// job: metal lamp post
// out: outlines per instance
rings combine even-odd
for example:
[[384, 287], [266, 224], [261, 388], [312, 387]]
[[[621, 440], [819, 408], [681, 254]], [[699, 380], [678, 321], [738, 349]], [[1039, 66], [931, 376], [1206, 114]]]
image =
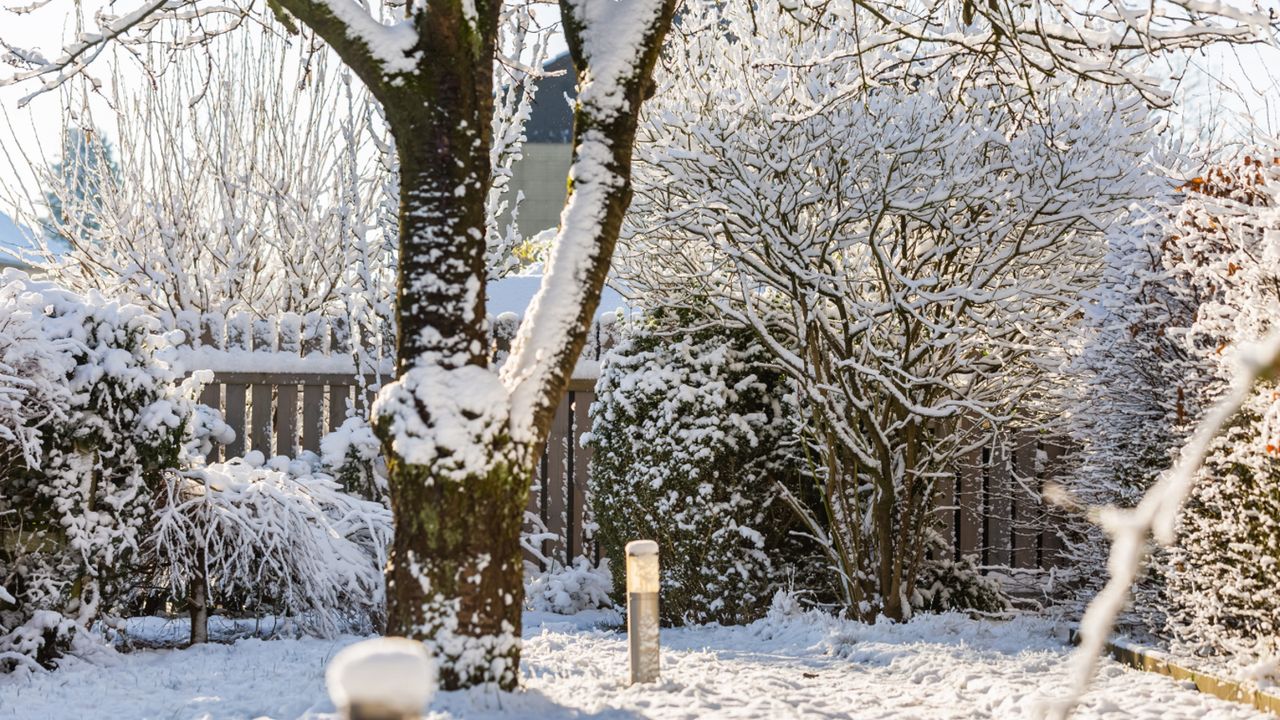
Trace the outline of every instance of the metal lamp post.
[[659, 614], [659, 550], [656, 542], [649, 540], [639, 540], [628, 543], [625, 548], [627, 581], [627, 625], [630, 654], [630, 675], [631, 683], [655, 682], [660, 678]]

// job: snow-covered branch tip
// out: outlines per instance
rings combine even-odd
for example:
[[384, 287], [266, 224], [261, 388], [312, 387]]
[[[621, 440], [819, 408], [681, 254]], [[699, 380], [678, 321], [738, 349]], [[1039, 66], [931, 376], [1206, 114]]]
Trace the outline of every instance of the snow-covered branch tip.
[[1100, 523], [1113, 540], [1108, 561], [1109, 580], [1087, 608], [1079, 628], [1079, 646], [1072, 657], [1071, 682], [1068, 695], [1048, 701], [1043, 708], [1043, 716], [1056, 720], [1068, 718], [1088, 690], [1115, 623], [1128, 601], [1129, 593], [1147, 554], [1149, 538], [1167, 547], [1174, 542], [1178, 514], [1193, 489], [1196, 475], [1208, 456], [1213, 442], [1246, 402], [1257, 383], [1280, 376], [1280, 330], [1276, 330], [1263, 340], [1241, 354], [1241, 367], [1228, 392], [1205, 416], [1185, 446], [1177, 463], [1148, 491], [1135, 508], [1104, 507], [1100, 513]]
[[571, 49], [580, 64], [573, 161], [569, 174], [571, 188], [542, 283], [500, 376], [510, 393], [512, 438], [519, 442], [536, 444], [551, 413], [585, 338], [611, 261], [613, 248], [629, 198], [625, 191], [630, 181], [630, 153], [641, 101], [636, 99], [637, 83], [647, 83], [675, 6], [672, 0], [632, 0], [621, 4], [611, 0], [562, 0], [562, 13], [567, 15], [566, 32]]
[[[89, 67], [112, 45], [133, 46], [159, 43], [177, 51], [199, 46], [238, 27], [256, 12], [254, 2], [201, 3], [197, 0], [146, 0], [130, 11], [117, 15], [101, 9], [94, 17], [94, 27], [77, 33], [73, 40], [63, 45], [52, 59], [36, 47], [24, 47], [12, 42], [12, 38], [0, 34], [0, 62], [15, 69], [9, 75], [0, 75], [0, 87], [29, 82], [37, 83], [34, 89], [19, 100], [19, 107], [87, 72]], [[355, 0], [274, 0], [268, 4], [278, 20], [293, 29], [293, 19], [299, 19], [340, 48], [343, 43], [375, 69], [363, 77], [367, 82], [378, 76], [412, 72], [417, 66], [421, 54], [414, 51], [420, 37], [411, 19], [385, 23]], [[37, 2], [24, 6], [3, 8], [12, 15], [34, 15], [48, 3]], [[156, 29], [175, 23], [178, 31], [161, 38]], [[228, 21], [211, 27], [210, 18], [229, 17]]]

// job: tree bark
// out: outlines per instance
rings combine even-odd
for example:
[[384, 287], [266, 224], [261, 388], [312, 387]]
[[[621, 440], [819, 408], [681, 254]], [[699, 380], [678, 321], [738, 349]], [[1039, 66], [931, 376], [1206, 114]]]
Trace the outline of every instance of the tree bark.
[[207, 575], [204, 551], [199, 551], [197, 559], [199, 570], [197, 576], [191, 580], [188, 590], [188, 605], [190, 624], [190, 644], [194, 645], [208, 642], [208, 592]]

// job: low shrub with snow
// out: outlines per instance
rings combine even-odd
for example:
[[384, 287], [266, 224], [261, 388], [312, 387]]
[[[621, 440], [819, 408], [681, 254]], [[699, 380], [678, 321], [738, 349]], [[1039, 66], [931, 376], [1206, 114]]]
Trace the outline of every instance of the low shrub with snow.
[[[195, 382], [179, 383], [176, 370], [164, 359], [169, 343], [142, 309], [93, 295], [82, 296], [10, 271], [0, 280], [0, 539], [0, 585], [7, 589], [0, 601], [0, 657], [0, 669], [24, 663], [23, 657], [50, 664], [77, 632], [135, 592], [141, 544], [150, 524], [152, 491], [162, 483], [165, 472], [181, 463], [194, 409]], [[54, 623], [45, 611], [59, 613], [64, 619]]]
[[613, 588], [613, 577], [607, 557], [597, 565], [584, 557], [577, 557], [569, 567], [555, 562], [549, 569], [540, 571], [526, 567], [525, 580], [525, 590], [526, 606], [531, 610], [569, 615], [592, 609], [611, 607], [610, 594]]
[[[655, 539], [662, 549], [663, 619], [672, 623], [698, 622], [745, 623], [760, 617], [792, 560], [784, 553], [792, 512], [779, 498], [778, 481], [796, 483], [796, 458], [787, 454], [789, 427], [779, 379], [761, 364], [762, 352], [746, 335], [711, 331], [692, 333], [677, 330], [677, 318], [653, 317], [643, 326], [636, 326], [605, 361], [592, 411], [593, 425], [590, 442], [594, 450], [590, 487], [601, 540], [614, 567], [624, 567], [623, 546], [632, 539]], [[625, 591], [621, 573], [613, 579], [618, 595]]]
[[320, 472], [312, 462], [278, 457], [265, 461], [254, 451], [247, 458], [196, 467], [169, 475], [156, 515], [156, 529], [147, 547], [164, 584], [182, 597], [205, 589], [213, 603], [230, 603], [250, 612], [288, 615], [303, 632], [328, 636], [340, 631], [370, 632], [381, 624], [385, 594], [382, 572], [391, 535], [391, 513], [383, 504], [349, 495], [333, 478]]
[[326, 469], [347, 492], [368, 500], [386, 500], [388, 492], [385, 460], [382, 455], [381, 443], [365, 417], [349, 417], [340, 427], [322, 437], [320, 445], [322, 462]]

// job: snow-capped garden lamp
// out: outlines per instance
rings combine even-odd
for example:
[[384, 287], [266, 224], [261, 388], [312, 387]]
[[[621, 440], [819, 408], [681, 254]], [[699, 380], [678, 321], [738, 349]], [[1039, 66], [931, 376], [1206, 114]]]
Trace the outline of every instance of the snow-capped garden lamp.
[[659, 549], [657, 543], [651, 540], [637, 540], [629, 543], [625, 546], [627, 582], [627, 625], [630, 654], [630, 678], [632, 683], [653, 682], [659, 680], [660, 670], [659, 620]]

